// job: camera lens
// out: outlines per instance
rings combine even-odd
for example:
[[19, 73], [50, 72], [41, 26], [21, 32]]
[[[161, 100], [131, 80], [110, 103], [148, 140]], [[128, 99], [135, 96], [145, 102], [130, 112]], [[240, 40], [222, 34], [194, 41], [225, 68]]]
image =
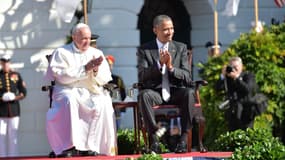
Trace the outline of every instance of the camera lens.
[[227, 66], [226, 68], [226, 72], [229, 73], [233, 71], [233, 67], [231, 66]]

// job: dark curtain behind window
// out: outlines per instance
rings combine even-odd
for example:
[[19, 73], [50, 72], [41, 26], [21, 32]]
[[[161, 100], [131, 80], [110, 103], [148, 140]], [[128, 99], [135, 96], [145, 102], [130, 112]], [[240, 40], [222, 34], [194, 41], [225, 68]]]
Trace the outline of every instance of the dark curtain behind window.
[[169, 16], [172, 18], [174, 25], [175, 33], [173, 39], [177, 41], [183, 42], [188, 45], [187, 46], [189, 50], [191, 47], [191, 35], [190, 37], [191, 26], [190, 17], [185, 7], [183, 2], [180, 0], [145, 0], [145, 2], [142, 8], [140, 14], [139, 12], [138, 28], [140, 31], [140, 43], [142, 44], [149, 41], [154, 39], [156, 37], [155, 36], [152, 30], [152, 22], [154, 17], [160, 14], [164, 14]]

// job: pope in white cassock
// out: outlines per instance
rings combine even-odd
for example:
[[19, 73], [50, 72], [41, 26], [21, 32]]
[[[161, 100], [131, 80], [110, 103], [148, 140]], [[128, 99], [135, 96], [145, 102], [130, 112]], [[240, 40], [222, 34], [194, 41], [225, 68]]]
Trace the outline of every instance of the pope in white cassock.
[[108, 155], [115, 155], [117, 150], [116, 141], [116, 130], [114, 112], [110, 95], [102, 86], [106, 84], [112, 79], [110, 70], [107, 62], [104, 57], [103, 52], [88, 45], [90, 44], [91, 32], [89, 26], [79, 22], [72, 31], [72, 36], [73, 42], [55, 50], [52, 54], [46, 76], [50, 80], [54, 80], [55, 84], [53, 89], [52, 100], [52, 107], [48, 110], [46, 118], [46, 127], [48, 140], [52, 149], [56, 155], [62, 155], [66, 156], [66, 151], [70, 151], [71, 148], [84, 152], [93, 153], [98, 153]]

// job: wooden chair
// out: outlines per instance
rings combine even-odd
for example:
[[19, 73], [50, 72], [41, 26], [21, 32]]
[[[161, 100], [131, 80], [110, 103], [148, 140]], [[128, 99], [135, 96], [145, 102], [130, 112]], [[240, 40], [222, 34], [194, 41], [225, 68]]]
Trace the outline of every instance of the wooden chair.
[[[207, 152], [207, 150], [204, 146], [203, 144], [203, 140], [205, 124], [205, 119], [202, 113], [202, 109], [199, 92], [200, 87], [208, 84], [208, 82], [204, 80], [197, 80], [199, 81], [194, 81], [195, 87], [194, 86], [195, 98], [195, 102], [193, 110], [193, 119], [198, 125], [199, 130], [198, 133], [199, 151], [202, 152]], [[169, 104], [165, 105], [158, 105], [151, 107], [154, 109], [156, 120], [162, 119], [166, 120], [165, 119], [169, 120], [172, 118], [180, 117], [179, 108], [177, 105], [172, 104]], [[138, 127], [142, 132], [146, 150], [148, 150], [150, 144], [149, 144], [145, 126], [143, 122], [144, 122], [142, 115], [137, 115], [139, 116], [138, 121]], [[191, 152], [192, 146], [192, 129], [188, 132], [187, 143], [187, 148], [188, 152]], [[139, 84], [134, 84], [133, 88], [140, 88]], [[169, 111], [176, 111], [174, 112], [170, 112], [173, 114], [169, 114]], [[138, 132], [138, 137], [140, 137], [140, 132]]]
[[[48, 92], [49, 94], [49, 106], [51, 109], [52, 102], [52, 98], [53, 86], [55, 85], [55, 81], [51, 81], [50, 84], [51, 85], [46, 85], [42, 86], [41, 90], [45, 92]], [[46, 58], [49, 63], [50, 61], [50, 59], [52, 55], [50, 54], [51, 55], [46, 55]]]

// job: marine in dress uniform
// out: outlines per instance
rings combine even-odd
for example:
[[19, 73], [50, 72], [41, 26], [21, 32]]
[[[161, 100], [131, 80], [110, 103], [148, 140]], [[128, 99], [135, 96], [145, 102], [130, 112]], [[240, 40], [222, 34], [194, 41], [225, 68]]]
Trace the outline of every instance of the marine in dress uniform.
[[97, 48], [97, 39], [101, 36], [94, 34], [92, 34], [91, 37], [90, 46], [93, 46], [91, 47]]
[[2, 68], [0, 71], [0, 128], [0, 157], [17, 156], [18, 154], [18, 150], [17, 133], [19, 124], [20, 110], [20, 105], [19, 101], [25, 97], [27, 92], [25, 84], [21, 77], [20, 73], [10, 70], [10, 57], [5, 55], [0, 60]]

